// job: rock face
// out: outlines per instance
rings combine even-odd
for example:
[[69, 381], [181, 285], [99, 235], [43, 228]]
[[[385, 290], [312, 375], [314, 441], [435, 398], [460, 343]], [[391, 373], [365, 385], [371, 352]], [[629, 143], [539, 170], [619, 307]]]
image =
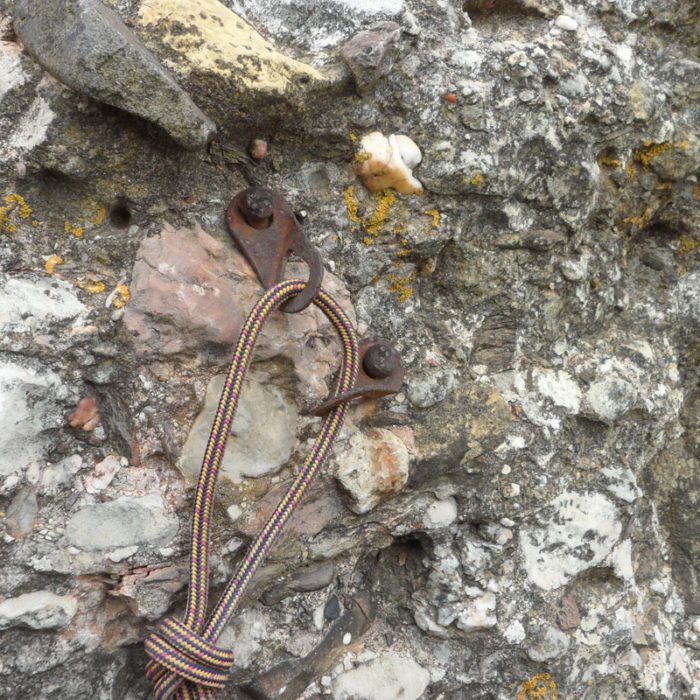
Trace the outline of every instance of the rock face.
[[[0, 0], [0, 334], [0, 698], [148, 698], [143, 640], [165, 616], [180, 616], [187, 595], [193, 485], [237, 333], [263, 289], [227, 232], [223, 213], [234, 195], [254, 183], [274, 189], [288, 202], [325, 262], [324, 283], [364, 336], [385, 338], [401, 352], [407, 374], [400, 393], [352, 406], [331, 458], [266, 558], [219, 643], [235, 652], [226, 696], [292, 700], [341, 699], [700, 698], [698, 325], [700, 321], [700, 24], [691, 0], [633, 2], [349, 0], [119, 0], [30, 3]], [[341, 353], [336, 333], [318, 308], [295, 314], [274, 313], [259, 338], [213, 498], [210, 590], [218, 595], [297, 474], [320, 428], [313, 410], [332, 393]], [[424, 194], [368, 190], [356, 175], [365, 166], [362, 144], [375, 132], [408, 137], [423, 156], [411, 172]], [[306, 265], [290, 262], [287, 275], [306, 278]]]
[[66, 84], [99, 100], [155, 122], [186, 147], [202, 146], [212, 137], [215, 126], [191, 100], [168, 72], [125, 25], [117, 14], [98, 0], [72, 0], [68, 2], [43, 2], [38, 4], [22, 0], [15, 0], [15, 28], [25, 47], [50, 73]]

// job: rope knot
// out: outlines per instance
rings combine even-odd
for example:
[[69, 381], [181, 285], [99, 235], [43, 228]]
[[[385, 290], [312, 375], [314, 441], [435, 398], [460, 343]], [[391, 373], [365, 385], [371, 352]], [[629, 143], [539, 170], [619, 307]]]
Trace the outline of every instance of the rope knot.
[[[159, 689], [160, 681], [165, 679], [167, 669], [182, 679], [186, 679], [198, 685], [210, 688], [224, 688], [228, 679], [228, 672], [234, 661], [233, 652], [218, 647], [194, 632], [181, 621], [175, 618], [166, 618], [144, 643], [146, 653], [152, 658], [149, 677], [156, 686], [156, 693], [160, 697]], [[168, 697], [170, 693], [164, 693], [162, 697]]]

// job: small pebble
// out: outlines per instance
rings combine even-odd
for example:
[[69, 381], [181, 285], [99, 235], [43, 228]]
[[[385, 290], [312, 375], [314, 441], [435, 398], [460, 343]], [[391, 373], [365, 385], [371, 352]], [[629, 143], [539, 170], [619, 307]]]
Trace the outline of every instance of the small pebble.
[[567, 31], [576, 31], [578, 27], [578, 23], [572, 18], [566, 15], [559, 15], [555, 21], [555, 25], [561, 29]]
[[352, 637], [351, 633], [346, 633], [343, 637], [342, 642], [345, 646], [349, 645], [351, 641]]
[[340, 605], [338, 597], [334, 594], [328, 601], [325, 606], [324, 611], [324, 615], [326, 619], [331, 620], [336, 620], [340, 613]]
[[261, 160], [267, 155], [268, 146], [267, 142], [263, 139], [253, 139], [250, 144], [249, 151], [252, 158], [256, 160]]

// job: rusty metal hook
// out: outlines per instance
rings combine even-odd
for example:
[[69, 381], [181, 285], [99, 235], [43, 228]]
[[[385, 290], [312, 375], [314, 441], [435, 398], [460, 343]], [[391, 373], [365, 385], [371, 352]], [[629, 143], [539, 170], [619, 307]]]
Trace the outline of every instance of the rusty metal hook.
[[226, 212], [226, 222], [229, 230], [265, 288], [269, 288], [283, 279], [284, 268], [290, 255], [294, 253], [307, 263], [310, 270], [308, 282], [302, 292], [284, 304], [281, 309], [289, 314], [303, 310], [310, 304], [320, 288], [323, 276], [323, 263], [320, 253], [305, 237], [291, 208], [277, 193], [264, 187], [254, 186], [239, 193], [231, 202]]
[[312, 411], [314, 415], [321, 416], [332, 408], [345, 401], [361, 398], [374, 398], [397, 393], [402, 387], [404, 376], [404, 370], [400, 355], [396, 349], [386, 341], [377, 339], [363, 339], [360, 343], [361, 360], [357, 380], [354, 388], [337, 396], [330, 398]]

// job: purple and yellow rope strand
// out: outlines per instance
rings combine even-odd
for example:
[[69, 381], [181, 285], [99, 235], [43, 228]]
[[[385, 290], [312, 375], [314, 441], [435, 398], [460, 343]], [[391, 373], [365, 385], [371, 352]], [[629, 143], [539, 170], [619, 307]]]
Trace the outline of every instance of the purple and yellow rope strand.
[[[151, 658], [146, 669], [147, 678], [154, 684], [154, 695], [160, 700], [173, 697], [177, 700], [213, 700], [213, 689], [225, 687], [233, 656], [230, 651], [215, 646], [216, 641], [237, 608], [251, 580], [326, 460], [342, 427], [348, 408], [344, 402], [327, 413], [313, 448], [288, 491], [248, 550], [245, 557], [207, 620], [210, 526], [214, 500], [214, 491], [232, 422], [238, 406], [240, 391], [262, 327], [273, 311], [304, 288], [304, 280], [287, 280], [268, 290], [251, 311], [242, 329], [230, 364], [205, 452], [195, 497], [188, 597], [183, 621], [168, 617], [146, 641], [145, 650]], [[352, 389], [358, 374], [359, 350], [355, 330], [343, 310], [325, 290], [320, 289], [314, 301], [336, 328], [342, 343], [342, 360], [336, 395]]]

